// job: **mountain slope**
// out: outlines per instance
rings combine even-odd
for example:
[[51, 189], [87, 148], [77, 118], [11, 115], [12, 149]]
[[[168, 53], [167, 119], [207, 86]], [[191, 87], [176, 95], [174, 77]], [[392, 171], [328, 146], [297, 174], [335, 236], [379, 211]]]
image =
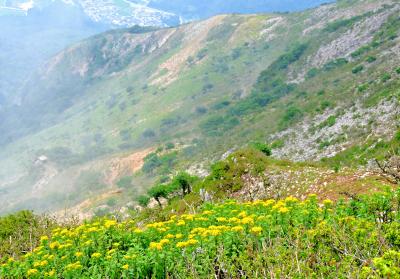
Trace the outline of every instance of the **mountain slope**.
[[[127, 199], [133, 199], [159, 178], [163, 179], [178, 169], [189, 169], [195, 173], [202, 173], [205, 167], [225, 153], [255, 140], [272, 142], [275, 157], [299, 160], [318, 160], [324, 157], [340, 156], [341, 152], [362, 144], [368, 150], [376, 150], [377, 154], [352, 154], [363, 164], [383, 150], [375, 149], [377, 140], [383, 145], [393, 137], [397, 128], [399, 112], [398, 95], [399, 71], [399, 4], [394, 1], [366, 1], [344, 1], [293, 14], [239, 15], [223, 15], [177, 27], [149, 31], [141, 28], [126, 29], [108, 32], [86, 40], [58, 54], [30, 80], [22, 91], [21, 106], [8, 110], [0, 123], [0, 131], [8, 138], [2, 138], [1, 171], [4, 210], [16, 209], [26, 205], [38, 209], [50, 208], [53, 200], [76, 204], [95, 193], [117, 190], [118, 179], [109, 180], [110, 160], [126, 157], [141, 150], [173, 143], [172, 148], [154, 153], [144, 159], [145, 166], [141, 172], [135, 174], [125, 191]], [[129, 167], [119, 171], [119, 178], [133, 175]], [[36, 160], [43, 156], [45, 163]], [[33, 187], [39, 180], [41, 187]], [[21, 198], [21, 192], [30, 193]]]

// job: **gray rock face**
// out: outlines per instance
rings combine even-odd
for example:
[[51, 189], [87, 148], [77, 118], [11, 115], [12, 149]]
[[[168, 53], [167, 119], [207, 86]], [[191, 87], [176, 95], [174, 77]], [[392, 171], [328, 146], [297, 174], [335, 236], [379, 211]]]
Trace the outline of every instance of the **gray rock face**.
[[[273, 150], [273, 155], [278, 158], [289, 158], [295, 161], [316, 160], [326, 157], [332, 157], [350, 145], [360, 140], [360, 138], [367, 139], [370, 137], [385, 138], [391, 138], [396, 130], [396, 119], [400, 114], [400, 105], [398, 101], [394, 99], [390, 101], [383, 101], [374, 107], [366, 108], [362, 107], [360, 103], [346, 109], [344, 113], [338, 115], [338, 111], [334, 110], [328, 110], [322, 114], [310, 119], [306, 119], [294, 127], [293, 127], [271, 136], [271, 141], [282, 138], [285, 142], [285, 146], [279, 149]], [[332, 126], [320, 127], [321, 124], [330, 116], [336, 115], [336, 121]], [[329, 143], [329, 146], [322, 147], [321, 142]], [[342, 137], [344, 141], [340, 141], [338, 137]]]

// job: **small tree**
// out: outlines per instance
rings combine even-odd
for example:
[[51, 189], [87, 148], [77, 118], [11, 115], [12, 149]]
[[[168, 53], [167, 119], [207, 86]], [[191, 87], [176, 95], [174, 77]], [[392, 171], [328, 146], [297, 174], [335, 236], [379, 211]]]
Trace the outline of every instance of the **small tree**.
[[169, 193], [168, 187], [165, 185], [160, 184], [153, 187], [148, 191], [148, 195], [156, 200], [160, 207], [161, 208], [162, 208], [162, 204], [161, 203], [160, 198], [167, 198]]
[[192, 190], [191, 187], [191, 185], [193, 181], [193, 177], [189, 175], [189, 174], [185, 172], [181, 172], [175, 177], [173, 183], [175, 183], [179, 186], [178, 187], [182, 189], [182, 193], [184, 197], [186, 194], [190, 194]]

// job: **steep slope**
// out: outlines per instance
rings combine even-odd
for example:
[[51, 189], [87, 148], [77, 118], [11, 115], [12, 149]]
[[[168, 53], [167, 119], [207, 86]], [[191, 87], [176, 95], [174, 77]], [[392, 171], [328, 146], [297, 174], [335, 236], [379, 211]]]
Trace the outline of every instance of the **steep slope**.
[[[293, 14], [241, 15], [223, 15], [177, 27], [149, 31], [137, 28], [108, 32], [86, 40], [58, 54], [22, 89], [23, 98], [20, 106], [7, 113], [19, 115], [2, 119], [0, 130], [7, 137], [1, 139], [4, 146], [1, 155], [2, 202], [8, 201], [4, 210], [20, 208], [22, 202], [38, 209], [48, 208], [52, 201], [68, 200], [67, 192], [76, 194], [72, 199], [75, 203], [89, 195], [118, 188], [116, 184], [106, 185], [108, 176], [97, 162], [112, 156], [124, 157], [139, 150], [172, 144], [173, 148], [145, 158], [143, 171], [135, 175], [125, 190], [132, 199], [143, 191], [146, 185], [179, 169], [189, 168], [198, 173], [203, 172], [203, 167], [218, 159], [226, 152], [255, 140], [272, 142], [276, 157], [300, 160], [318, 160], [323, 157], [339, 156], [342, 151], [357, 145], [373, 146], [379, 138], [382, 143], [391, 139], [397, 128], [399, 109], [398, 99], [399, 65], [399, 4], [395, 1], [344, 1]], [[23, 199], [18, 194], [31, 191], [34, 184], [46, 175], [46, 171], [31, 164], [40, 156], [45, 156], [59, 173], [47, 181], [40, 195], [25, 195]], [[128, 172], [119, 176], [134, 175]]]

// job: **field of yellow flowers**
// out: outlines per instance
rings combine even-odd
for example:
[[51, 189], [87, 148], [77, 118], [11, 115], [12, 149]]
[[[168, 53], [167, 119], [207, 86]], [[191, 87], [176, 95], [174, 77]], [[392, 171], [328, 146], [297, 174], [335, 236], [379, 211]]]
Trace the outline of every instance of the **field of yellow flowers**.
[[383, 278], [400, 278], [400, 237], [399, 192], [390, 191], [361, 198], [355, 200], [334, 202], [328, 200], [320, 201], [314, 194], [302, 201], [292, 197], [281, 200], [271, 200], [240, 203], [231, 200], [218, 205], [205, 204], [198, 214], [173, 215], [167, 220], [140, 226], [133, 220], [120, 222], [104, 219], [84, 224], [71, 229], [63, 228], [56, 228], [50, 237], [42, 236], [41, 245], [18, 261], [10, 258], [0, 265], [0, 278], [221, 278]]

